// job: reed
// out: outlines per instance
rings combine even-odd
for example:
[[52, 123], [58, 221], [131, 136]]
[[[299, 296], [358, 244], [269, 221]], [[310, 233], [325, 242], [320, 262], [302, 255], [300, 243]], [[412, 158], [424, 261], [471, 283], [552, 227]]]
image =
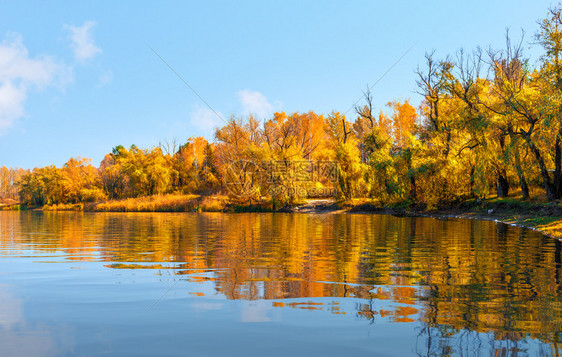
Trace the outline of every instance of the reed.
[[108, 201], [85, 207], [85, 210], [103, 212], [198, 212], [220, 212], [225, 211], [229, 202], [227, 196], [207, 196], [174, 194], [167, 194], [165, 195], [157, 195]]
[[70, 203], [66, 204], [62, 203], [59, 204], [45, 205], [42, 208], [43, 211], [81, 211], [84, 209], [84, 205], [81, 203], [74, 204]]

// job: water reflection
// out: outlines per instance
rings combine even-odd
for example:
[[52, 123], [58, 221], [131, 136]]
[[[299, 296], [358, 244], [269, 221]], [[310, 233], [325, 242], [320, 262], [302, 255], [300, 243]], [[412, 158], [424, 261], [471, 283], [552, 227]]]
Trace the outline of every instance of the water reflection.
[[40, 356], [54, 356], [60, 354], [60, 350], [71, 350], [73, 342], [65, 331], [59, 327], [32, 323], [27, 320], [24, 313], [24, 300], [13, 293], [13, 286], [4, 284], [0, 284], [0, 343], [2, 356], [27, 356], [31, 357]]
[[[104, 262], [105, 269], [129, 271], [142, 268], [169, 280], [199, 284], [202, 290], [186, 293], [189, 298], [202, 299], [209, 294], [208, 287], [212, 285], [212, 292], [231, 300], [246, 300], [241, 312], [243, 322], [268, 322], [276, 309], [322, 310], [339, 315], [350, 315], [373, 324], [379, 322], [418, 323], [415, 352], [419, 355], [474, 355], [474, 351], [484, 349], [500, 355], [532, 352], [538, 354], [559, 353], [562, 334], [561, 246], [559, 242], [528, 230], [489, 222], [465, 220], [441, 220], [371, 215], [226, 214], [110, 214], [18, 212], [0, 212], [0, 255], [4, 257], [31, 257], [36, 261], [53, 258], [57, 261]], [[195, 300], [192, 306], [201, 310], [223, 309], [223, 303]], [[348, 306], [344, 301], [353, 301], [351, 311]]]

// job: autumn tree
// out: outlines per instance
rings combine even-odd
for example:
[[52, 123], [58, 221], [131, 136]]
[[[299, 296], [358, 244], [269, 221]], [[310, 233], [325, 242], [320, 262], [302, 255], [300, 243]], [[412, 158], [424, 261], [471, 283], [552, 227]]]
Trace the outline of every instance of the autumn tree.
[[64, 177], [64, 185], [63, 189], [66, 195], [66, 201], [73, 203], [98, 201], [104, 199], [106, 196], [102, 188], [102, 184], [98, 170], [93, 166], [91, 164], [91, 159], [77, 157], [79, 158], [72, 158], [66, 162], [61, 171]]
[[522, 54], [522, 40], [514, 45], [507, 34], [506, 39], [506, 51], [490, 52], [490, 58], [494, 75], [493, 93], [498, 99], [498, 107], [493, 110], [505, 120], [508, 132], [514, 137], [520, 137], [532, 154], [539, 169], [547, 199], [552, 200], [558, 198], [555, 183], [560, 173], [555, 170], [551, 175], [548, 165], [549, 156], [553, 153], [539, 143], [555, 139], [549, 134], [553, 127], [559, 128], [556, 118], [559, 118], [559, 100], [557, 95], [552, 95], [548, 85], [537, 71], [530, 73], [526, 70], [527, 61]]
[[[544, 50], [544, 54], [541, 58], [540, 78], [549, 99], [555, 106], [562, 101], [562, 5], [550, 8], [548, 12], [547, 17], [539, 22], [539, 30], [535, 36], [536, 43], [542, 46]], [[548, 120], [548, 124], [553, 128], [553, 134], [555, 138], [554, 149], [554, 169], [552, 182], [555, 198], [562, 198], [562, 117], [559, 104], [556, 111], [553, 115], [553, 120]]]
[[18, 168], [8, 168], [4, 166], [0, 168], [0, 199], [16, 199], [18, 196], [18, 190], [17, 183], [21, 177], [26, 171], [22, 169]]
[[65, 177], [62, 171], [53, 165], [45, 167], [32, 169], [32, 172], [23, 175], [20, 180], [19, 185], [19, 189], [20, 201], [26, 205], [40, 205], [65, 203], [68, 199], [68, 192], [65, 191]]

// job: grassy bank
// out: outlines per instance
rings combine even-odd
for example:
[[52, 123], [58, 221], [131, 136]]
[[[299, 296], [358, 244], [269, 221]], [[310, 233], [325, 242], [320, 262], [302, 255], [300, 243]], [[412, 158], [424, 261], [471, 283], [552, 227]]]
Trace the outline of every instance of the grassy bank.
[[22, 209], [18, 201], [15, 200], [10, 198], [0, 198], [0, 211], [5, 210], [18, 210]]
[[75, 203], [46, 205], [37, 207], [29, 207], [21, 206], [13, 202], [9, 204], [0, 204], [0, 210], [32, 210], [55, 211], [75, 211], [98, 212], [273, 212], [272, 203], [268, 201], [257, 202], [255, 201], [245, 202], [231, 201], [228, 196], [220, 195], [207, 196], [199, 195], [169, 194], [148, 196], [88, 203]]
[[191, 195], [170, 194], [117, 200], [113, 200], [105, 202], [87, 205], [83, 208], [87, 211], [106, 212], [221, 212], [225, 211], [229, 204], [228, 197], [224, 196], [207, 196]]
[[[85, 211], [102, 212], [240, 212], [271, 211], [271, 205], [266, 202], [260, 203], [252, 203], [242, 204], [233, 202], [226, 196], [217, 195], [209, 196], [193, 195], [171, 194], [116, 200], [112, 200], [104, 202], [85, 204], [81, 209]], [[74, 210], [74, 207], [69, 207], [69, 210]]]
[[411, 208], [399, 203], [388, 205], [381, 205], [377, 200], [360, 199], [348, 201], [341, 204], [342, 208], [347, 212], [354, 213], [369, 213], [390, 214], [400, 216], [444, 217], [473, 219], [492, 220], [529, 228], [537, 230], [547, 235], [562, 240], [562, 201], [546, 202], [543, 197], [539, 196], [529, 200], [523, 200], [513, 197], [488, 199], [484, 201], [470, 200], [448, 205], [437, 210], [428, 211], [418, 208]]
[[[335, 202], [328, 200], [312, 200], [301, 206], [290, 208], [285, 207], [279, 212], [310, 213], [364, 213], [387, 214], [402, 216], [447, 217], [493, 220], [538, 230], [549, 236], [562, 239], [562, 202], [546, 202], [540, 197], [524, 201], [518, 198], [509, 197], [507, 198], [494, 198], [483, 201], [469, 200], [446, 206], [438, 210], [428, 211], [418, 207], [409, 207], [401, 203], [383, 205], [379, 201], [370, 199], [358, 199], [342, 202]], [[46, 211], [79, 211], [102, 212], [269, 212], [273, 211], [271, 202], [249, 202], [243, 203], [233, 202], [226, 196], [212, 196], [169, 194], [107, 201], [94, 203], [46, 205], [41, 208]], [[26, 209], [15, 202], [0, 203], [0, 210], [15, 210]]]

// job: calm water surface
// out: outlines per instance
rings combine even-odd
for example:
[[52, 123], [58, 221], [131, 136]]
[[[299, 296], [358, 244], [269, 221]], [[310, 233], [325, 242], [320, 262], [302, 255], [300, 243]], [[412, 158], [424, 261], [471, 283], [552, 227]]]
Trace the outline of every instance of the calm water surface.
[[562, 326], [561, 243], [531, 231], [492, 222], [366, 215], [230, 214], [166, 214], [0, 212], [0, 356], [129, 355], [164, 356], [461, 356], [556, 355], [562, 352]]

